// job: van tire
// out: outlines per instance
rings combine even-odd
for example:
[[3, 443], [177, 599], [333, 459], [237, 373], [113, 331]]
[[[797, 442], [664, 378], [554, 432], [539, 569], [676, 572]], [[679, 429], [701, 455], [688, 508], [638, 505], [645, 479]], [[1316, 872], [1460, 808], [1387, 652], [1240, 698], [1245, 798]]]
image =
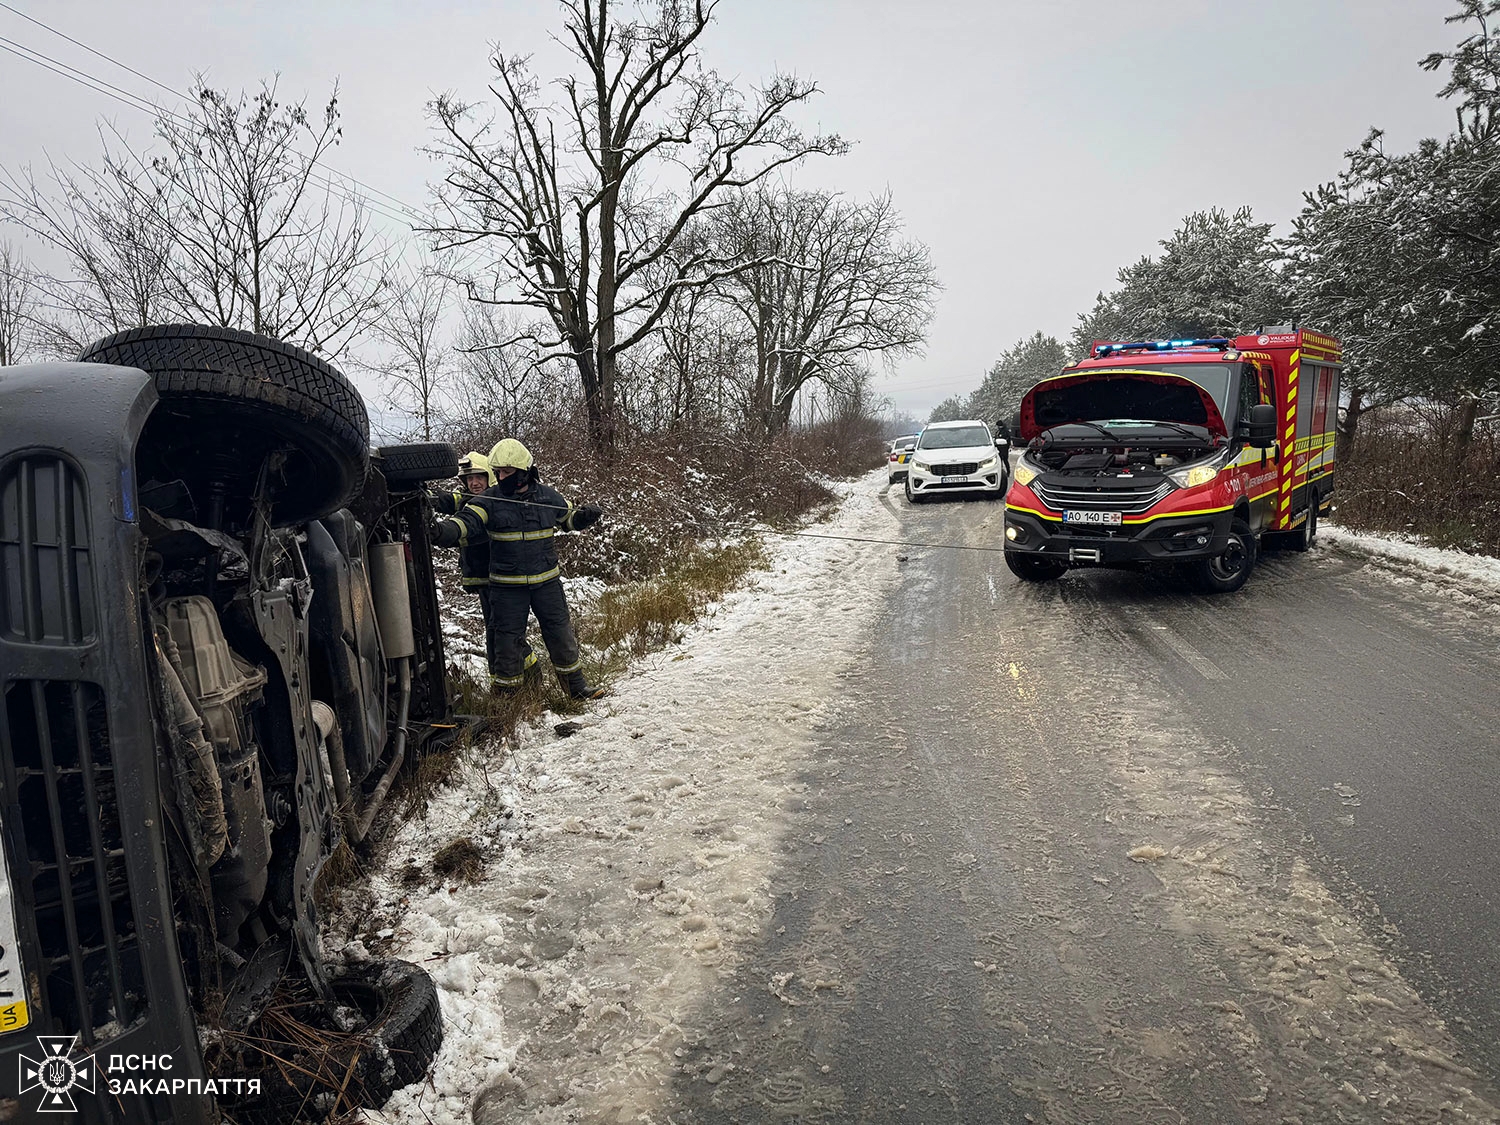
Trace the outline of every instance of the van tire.
[[271, 523], [280, 527], [323, 517], [343, 507], [362, 490], [368, 461], [369, 422], [364, 402], [350, 381], [329, 363], [297, 346], [231, 328], [175, 324], [132, 329], [106, 337], [84, 349], [78, 360], [136, 368], [152, 377], [160, 400], [148, 419], [137, 446], [141, 482], [182, 480], [193, 497], [197, 523], [210, 523], [210, 513], [222, 496], [223, 525], [248, 526], [256, 485], [266, 467]]
[[379, 461], [378, 466], [388, 485], [396, 491], [411, 491], [401, 486], [456, 478], [459, 468], [457, 450], [450, 443], [416, 443], [381, 447], [377, 452]]
[[1189, 564], [1190, 573], [1202, 592], [1213, 594], [1231, 593], [1243, 587], [1255, 565], [1257, 553], [1256, 540], [1247, 522], [1237, 517], [1231, 521], [1229, 540], [1224, 551], [1219, 555]]
[[1316, 544], [1318, 513], [1318, 502], [1314, 499], [1308, 507], [1307, 515], [1301, 526], [1287, 536], [1287, 540], [1292, 549], [1298, 552], [1307, 552]]

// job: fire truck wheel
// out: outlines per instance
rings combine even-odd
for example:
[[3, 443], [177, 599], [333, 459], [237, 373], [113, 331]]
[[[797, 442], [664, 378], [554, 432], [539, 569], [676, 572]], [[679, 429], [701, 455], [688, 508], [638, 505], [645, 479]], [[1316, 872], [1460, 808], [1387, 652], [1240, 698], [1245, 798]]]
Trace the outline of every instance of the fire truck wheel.
[[1315, 500], [1309, 507], [1307, 516], [1302, 525], [1288, 537], [1289, 542], [1293, 549], [1299, 552], [1305, 552], [1311, 549], [1316, 541], [1317, 530], [1318, 508]]
[[1215, 557], [1192, 564], [1194, 577], [1201, 589], [1208, 593], [1229, 593], [1240, 589], [1248, 579], [1256, 560], [1256, 541], [1248, 525], [1244, 520], [1236, 518], [1232, 521], [1227, 545], [1223, 553]]
[[1068, 568], [1065, 563], [1016, 552], [1006, 551], [1005, 556], [1006, 563], [1011, 572], [1024, 581], [1038, 583], [1053, 581], [1065, 573]]

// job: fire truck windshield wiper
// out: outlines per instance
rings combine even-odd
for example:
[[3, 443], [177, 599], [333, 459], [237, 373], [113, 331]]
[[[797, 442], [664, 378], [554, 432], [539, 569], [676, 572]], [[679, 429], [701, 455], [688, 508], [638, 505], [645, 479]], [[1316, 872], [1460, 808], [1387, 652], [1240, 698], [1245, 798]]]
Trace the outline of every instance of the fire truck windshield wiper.
[[1159, 421], [1153, 421], [1154, 425], [1174, 430], [1188, 437], [1211, 444], [1211, 440], [1206, 430], [1201, 433], [1189, 426], [1168, 421]]
[[1121, 439], [1115, 433], [1104, 426], [1093, 422], [1080, 420], [1068, 423], [1066, 424], [1088, 427], [1095, 430], [1101, 434], [1108, 440], [1113, 443], [1119, 443]]

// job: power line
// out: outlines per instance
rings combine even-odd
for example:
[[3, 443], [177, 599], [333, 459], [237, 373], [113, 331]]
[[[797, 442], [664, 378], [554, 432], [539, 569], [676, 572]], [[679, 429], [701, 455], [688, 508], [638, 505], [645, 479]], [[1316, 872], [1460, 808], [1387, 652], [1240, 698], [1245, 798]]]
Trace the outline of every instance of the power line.
[[[138, 111], [166, 117], [184, 125], [193, 125], [189, 119], [87, 71], [77, 68], [16, 41], [0, 37], [0, 49], [111, 98]], [[392, 201], [401, 211], [396, 213], [389, 204], [382, 204], [347, 187], [336, 184], [329, 176], [315, 170], [309, 175], [316, 183], [346, 195], [390, 221], [413, 229], [422, 218], [419, 211], [394, 196], [366, 184], [323, 163], [326, 172], [370, 193]], [[188, 96], [26, 14], [0, 0], [0, 8], [13, 13], [152, 84], [186, 101], [193, 101]]]
[[[190, 96], [147, 75], [140, 71], [40, 20], [0, 0], [0, 7], [55, 35], [95, 56], [136, 76], [166, 92], [186, 101], [193, 101]], [[382, 196], [413, 216], [420, 218], [420, 212], [397, 197], [360, 181], [353, 176], [324, 165], [329, 172], [358, 186], [371, 193]], [[148, 101], [146, 104], [158, 108]], [[76, 68], [68, 67], [71, 71]]]
[[[0, 50], [22, 59], [110, 98], [135, 110], [165, 117], [181, 125], [190, 127], [194, 124], [191, 120], [121, 89], [103, 80], [0, 36]], [[351, 198], [392, 222], [409, 227], [413, 225], [410, 217], [396, 214], [379, 206], [375, 201], [361, 197], [313, 170], [308, 177], [327, 189]]]

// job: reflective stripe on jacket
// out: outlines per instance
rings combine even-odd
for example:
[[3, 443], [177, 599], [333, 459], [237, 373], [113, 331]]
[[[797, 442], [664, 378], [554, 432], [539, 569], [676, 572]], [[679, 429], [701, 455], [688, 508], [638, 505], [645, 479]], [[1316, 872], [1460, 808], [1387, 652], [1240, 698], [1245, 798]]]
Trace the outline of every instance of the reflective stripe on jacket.
[[508, 497], [501, 495], [495, 486], [470, 500], [453, 518], [465, 524], [468, 537], [473, 540], [482, 535], [488, 539], [488, 580], [493, 585], [537, 585], [559, 577], [560, 572], [553, 538], [558, 530], [572, 530], [574, 506], [549, 486], [536, 482], [526, 493]]
[[434, 511], [453, 517], [467, 509], [471, 511], [471, 518], [479, 521], [481, 531], [476, 535], [470, 531], [470, 521], [455, 518], [448, 521], [458, 526], [458, 542], [463, 586], [470, 588], [482, 587], [488, 584], [490, 547], [484, 529], [489, 514], [475, 502], [473, 495], [461, 490], [436, 494], [433, 498]]

